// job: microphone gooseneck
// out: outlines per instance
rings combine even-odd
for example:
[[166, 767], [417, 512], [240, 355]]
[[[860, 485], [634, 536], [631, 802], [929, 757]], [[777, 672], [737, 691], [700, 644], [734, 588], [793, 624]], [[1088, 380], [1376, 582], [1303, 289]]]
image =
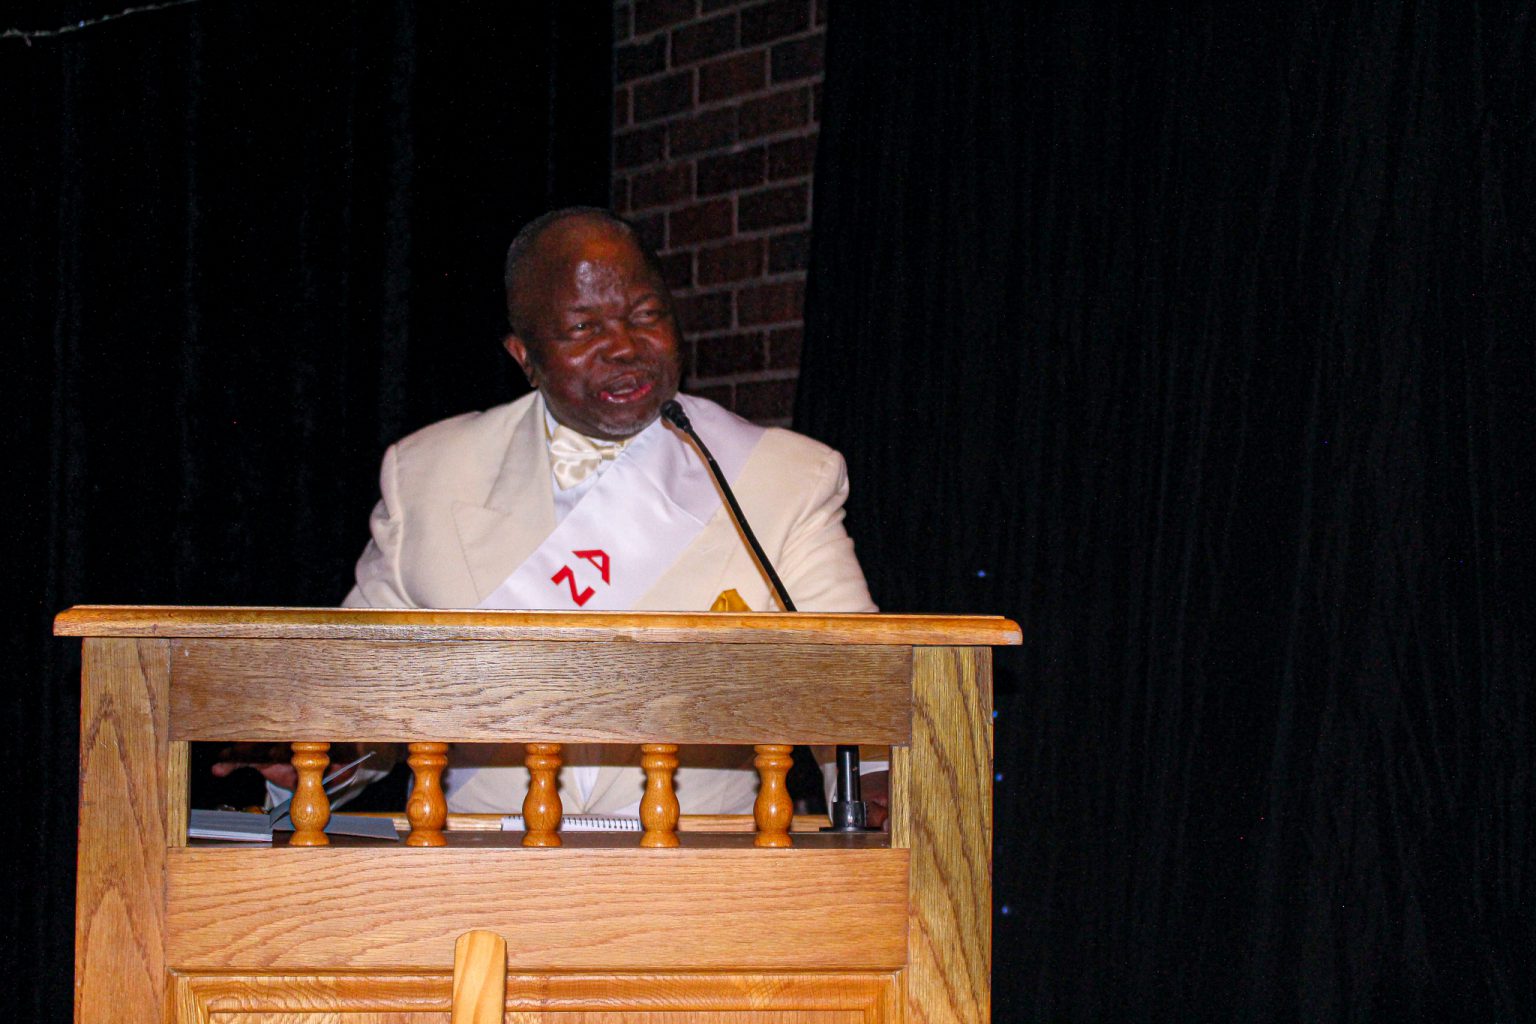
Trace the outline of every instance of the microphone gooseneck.
[[[661, 405], [661, 414], [670, 423], [689, 437], [702, 455], [727, 502], [736, 523], [745, 537], [758, 563], [766, 574], [784, 610], [793, 613], [796, 608], [770, 561], [756, 538], [719, 466], [706, 445], [694, 430], [686, 412], [675, 399], [670, 399]], [[837, 748], [837, 778], [836, 797], [830, 810], [831, 825], [822, 831], [846, 833], [879, 831], [866, 826], [867, 810], [861, 794], [858, 747], [840, 744]]]
[[772, 564], [754, 534], [723, 473], [706, 445], [694, 430], [686, 413], [676, 399], [670, 399], [661, 406], [661, 413], [664, 418], [686, 434], [698, 448], [728, 504], [735, 521], [741, 529], [757, 561], [767, 576], [784, 610], [788, 612], [796, 612], [795, 606]]

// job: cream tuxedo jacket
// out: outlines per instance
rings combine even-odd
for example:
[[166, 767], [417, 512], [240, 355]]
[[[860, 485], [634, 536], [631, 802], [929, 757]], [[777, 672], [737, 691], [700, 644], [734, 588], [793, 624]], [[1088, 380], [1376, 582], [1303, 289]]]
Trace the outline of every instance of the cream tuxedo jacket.
[[[355, 607], [473, 608], [513, 572], [556, 526], [542, 399], [535, 393], [505, 406], [444, 420], [409, 436], [387, 450], [381, 472], [381, 498], [370, 521], [372, 538], [357, 565], [357, 582], [344, 604]], [[740, 505], [799, 610], [873, 613], [875, 609], [843, 523], [848, 484], [843, 459], [833, 449], [791, 431], [768, 428], [732, 484]], [[636, 610], [706, 611], [721, 591], [734, 588], [755, 610], [776, 609], [770, 590], [722, 502], [712, 520], [634, 606]], [[749, 811], [756, 790], [750, 748], [716, 748], [705, 752], [681, 750], [676, 790], [687, 814]], [[527, 772], [520, 767], [465, 770], [471, 764], [521, 765], [520, 749], [466, 745], [450, 754], [449, 804], [456, 811], [520, 812]], [[637, 804], [644, 786], [636, 748], [567, 748], [567, 763], [605, 763], [584, 800], [562, 771], [561, 797], [567, 813], [625, 813]], [[668, 426], [671, 444], [689, 444]], [[742, 430], [757, 430], [745, 421], [730, 417]]]

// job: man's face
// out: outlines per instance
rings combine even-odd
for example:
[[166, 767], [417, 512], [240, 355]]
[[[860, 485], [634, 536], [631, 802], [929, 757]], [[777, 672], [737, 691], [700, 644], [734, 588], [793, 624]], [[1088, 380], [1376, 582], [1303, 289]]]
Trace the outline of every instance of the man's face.
[[678, 340], [669, 291], [648, 264], [636, 243], [613, 225], [574, 218], [551, 226], [541, 235], [517, 288], [521, 315], [517, 318], [526, 335], [511, 334], [504, 345], [541, 393], [555, 420], [593, 438], [620, 440], [638, 433], [658, 417], [661, 405], [676, 394], [680, 376]]

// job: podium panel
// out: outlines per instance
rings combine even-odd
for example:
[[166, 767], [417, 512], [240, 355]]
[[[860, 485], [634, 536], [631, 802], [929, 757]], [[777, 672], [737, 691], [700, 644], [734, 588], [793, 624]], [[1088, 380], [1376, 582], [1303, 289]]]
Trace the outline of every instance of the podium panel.
[[[1018, 628], [1004, 619], [910, 616], [445, 612], [279, 609], [74, 608], [58, 616], [56, 633], [84, 637], [76, 968], [76, 1021], [384, 1024], [450, 1020], [454, 939], [473, 928], [494, 931], [507, 941], [506, 1021], [623, 1024], [983, 1021], [990, 1017], [991, 645], [1019, 643]], [[192, 740], [347, 742], [867, 743], [892, 746], [891, 833], [845, 836], [795, 831], [787, 848], [763, 848], [748, 816], [735, 832], [678, 832], [675, 849], [640, 848], [636, 833], [563, 834], [556, 848], [524, 848], [517, 833], [448, 828], [436, 848], [337, 838], [326, 845], [188, 843], [188, 745]]]

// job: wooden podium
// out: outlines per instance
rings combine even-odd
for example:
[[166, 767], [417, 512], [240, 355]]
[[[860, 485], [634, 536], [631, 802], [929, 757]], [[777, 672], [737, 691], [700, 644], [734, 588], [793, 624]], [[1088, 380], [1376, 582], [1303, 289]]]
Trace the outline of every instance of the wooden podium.
[[[56, 634], [84, 637], [76, 960], [77, 1022], [448, 1022], [455, 938], [472, 928], [496, 931], [508, 942], [507, 1020], [522, 1022], [977, 1022], [990, 1018], [991, 646], [1019, 643], [1019, 627], [1001, 618], [873, 615], [652, 614], [76, 607], [57, 617]], [[453, 830], [437, 849], [355, 839], [319, 847], [187, 843], [188, 743], [206, 741], [822, 744], [859, 743], [892, 746], [890, 835], [794, 834], [791, 849], [756, 848], [749, 817], [738, 834], [681, 832], [677, 849], [640, 849], [637, 834], [566, 835], [560, 848], [524, 849], [515, 833]]]

